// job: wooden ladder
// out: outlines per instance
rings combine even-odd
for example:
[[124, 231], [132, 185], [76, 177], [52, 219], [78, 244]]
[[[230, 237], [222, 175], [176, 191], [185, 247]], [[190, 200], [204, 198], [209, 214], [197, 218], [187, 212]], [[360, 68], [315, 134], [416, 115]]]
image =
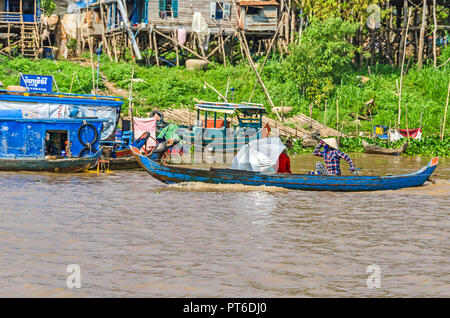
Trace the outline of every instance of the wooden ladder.
[[40, 45], [39, 34], [38, 28], [36, 23], [27, 23], [21, 22], [21, 50], [22, 56], [26, 57], [30, 57], [37, 58], [39, 50]]

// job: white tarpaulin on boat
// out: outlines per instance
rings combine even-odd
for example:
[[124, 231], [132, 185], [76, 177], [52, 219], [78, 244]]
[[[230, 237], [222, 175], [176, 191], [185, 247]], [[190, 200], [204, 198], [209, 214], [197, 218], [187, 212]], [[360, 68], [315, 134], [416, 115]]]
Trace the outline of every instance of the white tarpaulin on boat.
[[102, 107], [87, 105], [59, 104], [55, 103], [11, 102], [1, 101], [0, 104], [0, 110], [13, 110], [18, 109], [22, 110], [22, 116], [25, 118], [64, 118], [68, 119], [73, 118], [94, 118], [103, 119], [108, 120], [103, 123], [103, 129], [101, 135], [101, 139], [104, 140], [114, 139], [115, 129], [119, 115], [119, 108], [112, 106], [100, 106]]
[[245, 170], [259, 172], [274, 172], [273, 166], [275, 166], [280, 155], [286, 147], [282, 142], [279, 137], [269, 137], [267, 138], [263, 138], [251, 141], [246, 145], [242, 147], [234, 158], [232, 164], [231, 169]]

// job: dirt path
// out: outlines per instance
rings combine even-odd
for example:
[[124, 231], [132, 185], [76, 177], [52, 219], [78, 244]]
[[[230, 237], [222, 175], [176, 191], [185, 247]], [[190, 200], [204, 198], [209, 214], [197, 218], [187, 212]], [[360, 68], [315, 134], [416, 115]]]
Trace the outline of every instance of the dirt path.
[[[116, 86], [113, 82], [108, 81], [106, 76], [100, 71], [100, 75], [102, 79], [104, 85], [107, 91], [103, 91], [99, 92], [99, 95], [103, 95], [118, 96], [125, 98], [128, 98], [128, 91], [117, 87]], [[84, 60], [78, 60], [80, 66], [88, 68], [92, 68], [91, 61], [88, 59]], [[94, 64], [95, 72], [97, 69], [97, 64], [95, 61]]]

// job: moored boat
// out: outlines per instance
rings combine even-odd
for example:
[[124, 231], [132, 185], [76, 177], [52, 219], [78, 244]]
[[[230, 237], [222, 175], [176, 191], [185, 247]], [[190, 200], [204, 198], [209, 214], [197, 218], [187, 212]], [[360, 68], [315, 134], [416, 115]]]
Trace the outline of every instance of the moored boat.
[[[83, 170], [95, 165], [103, 150], [99, 145], [100, 136], [104, 120], [96, 119], [87, 120], [75, 119], [34, 119], [22, 118], [20, 112], [12, 111], [11, 118], [0, 118], [0, 171], [36, 171], [59, 172], [75, 172]], [[7, 116], [7, 111], [2, 111], [3, 116]]]
[[[243, 146], [249, 142], [256, 139], [262, 138], [264, 134], [264, 129], [262, 126], [262, 116], [266, 111], [262, 104], [242, 103], [238, 104], [200, 101], [195, 106], [197, 113], [196, 123], [192, 128], [181, 125], [177, 133], [183, 142], [194, 146], [195, 150], [199, 151], [231, 153], [237, 152]], [[233, 126], [229, 116], [236, 116], [238, 120], [238, 124]], [[218, 117], [223, 115], [223, 119]]]
[[362, 144], [365, 152], [367, 153], [374, 154], [395, 155], [399, 155], [405, 151], [409, 143], [405, 142], [401, 147], [394, 149], [381, 147], [376, 145], [371, 145], [367, 142], [364, 140], [362, 140]]
[[6, 159], [0, 159], [0, 171], [21, 171], [44, 172], [48, 172], [69, 173], [82, 171], [94, 166], [101, 155], [101, 149], [98, 152], [91, 156], [79, 158], [54, 158], [56, 157], [37, 159], [28, 158]]
[[230, 169], [220, 169], [210, 168], [209, 170], [170, 166], [163, 165], [153, 161], [145, 156], [141, 155], [137, 148], [131, 148], [134, 155], [141, 166], [151, 175], [155, 178], [165, 183], [199, 182], [219, 184], [239, 184], [255, 186], [270, 186], [281, 187], [296, 190], [333, 191], [362, 191], [393, 190], [408, 187], [414, 187], [423, 185], [430, 177], [436, 168], [438, 163], [438, 157], [434, 158], [423, 168], [413, 173], [404, 175], [380, 176], [344, 176], [322, 175], [264, 173]]
[[0, 90], [0, 111], [19, 110], [23, 113], [23, 118], [45, 119], [54, 118], [77, 119], [81, 118], [90, 119], [103, 119], [104, 123], [100, 135], [100, 140], [113, 140], [123, 101], [122, 97], [79, 94], [72, 94], [49, 92], [45, 93], [25, 91]]

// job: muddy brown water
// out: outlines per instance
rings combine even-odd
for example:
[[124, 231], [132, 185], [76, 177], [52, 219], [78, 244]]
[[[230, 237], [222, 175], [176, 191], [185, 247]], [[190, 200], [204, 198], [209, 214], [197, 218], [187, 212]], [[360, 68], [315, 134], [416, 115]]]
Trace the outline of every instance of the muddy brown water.
[[[91, 297], [95, 296], [156, 297], [336, 297], [340, 296], [359, 297], [450, 296], [450, 263], [448, 245], [450, 237], [450, 160], [441, 160], [437, 172], [441, 175], [436, 184], [393, 191], [350, 193], [292, 191], [278, 188], [195, 184], [166, 186], [142, 171], [124, 171], [99, 175], [92, 173], [68, 174], [0, 173], [0, 296], [37, 297]], [[429, 158], [418, 159], [354, 154], [352, 158], [365, 174], [398, 174], [419, 170]], [[79, 264], [81, 271], [81, 289], [71, 289], [66, 286], [68, 264]], [[293, 169], [297, 172], [309, 171], [317, 160], [308, 154], [292, 158]], [[380, 267], [380, 288], [367, 288], [368, 268], [372, 263]]]

